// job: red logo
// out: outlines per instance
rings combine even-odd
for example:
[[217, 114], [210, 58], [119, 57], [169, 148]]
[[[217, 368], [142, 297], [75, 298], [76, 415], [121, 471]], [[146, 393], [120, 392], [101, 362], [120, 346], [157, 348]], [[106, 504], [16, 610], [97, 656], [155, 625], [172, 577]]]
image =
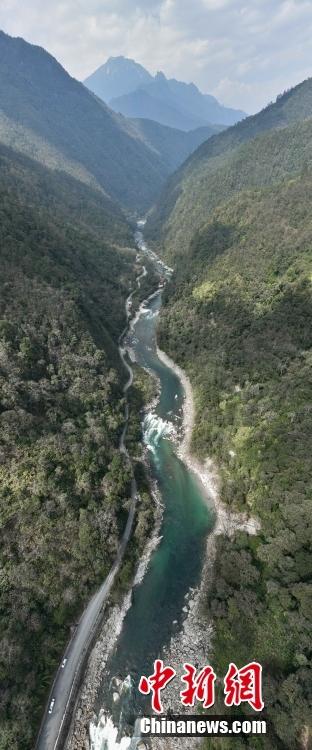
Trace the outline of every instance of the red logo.
[[145, 695], [149, 695], [152, 691], [152, 708], [157, 713], [162, 713], [163, 709], [160, 698], [160, 693], [176, 675], [176, 671], [170, 667], [164, 667], [163, 660], [156, 660], [154, 663], [154, 673], [147, 678], [144, 676], [140, 678], [139, 691]]
[[186, 683], [187, 687], [180, 693], [182, 705], [187, 706], [194, 706], [196, 701], [202, 702], [204, 707], [208, 708], [215, 704], [215, 685], [216, 675], [211, 666], [206, 666], [196, 676], [196, 670], [193, 665], [186, 663], [184, 664], [185, 674], [181, 677], [182, 681]]
[[[239, 669], [233, 662], [229, 666], [228, 671], [224, 679], [225, 706], [237, 706], [246, 701], [255, 711], [260, 711], [265, 707], [262, 698], [262, 666], [257, 662], [252, 662]], [[185, 706], [193, 706], [198, 702], [202, 703], [204, 708], [211, 708], [215, 702], [215, 684], [217, 677], [212, 667], [208, 665], [202, 668], [198, 673], [195, 667], [189, 663], [185, 663], [181, 681], [187, 686], [180, 692], [181, 704]], [[153, 711], [159, 714], [163, 712], [163, 707], [161, 701], [161, 693], [176, 676], [176, 671], [170, 666], [165, 667], [163, 661], [159, 659], [154, 662], [154, 673], [148, 677], [142, 676], [139, 685], [139, 691], [144, 695], [152, 695], [151, 703]]]
[[243, 702], [248, 702], [255, 711], [260, 711], [265, 707], [262, 698], [262, 668], [260, 664], [256, 662], [252, 662], [239, 670], [235, 664], [231, 663], [224, 681], [225, 705], [230, 706], [238, 706]]

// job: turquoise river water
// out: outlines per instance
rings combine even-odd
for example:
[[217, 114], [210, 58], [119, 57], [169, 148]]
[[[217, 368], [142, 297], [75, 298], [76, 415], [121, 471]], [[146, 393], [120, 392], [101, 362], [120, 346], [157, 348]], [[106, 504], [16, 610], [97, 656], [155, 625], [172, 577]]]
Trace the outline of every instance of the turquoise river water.
[[[137, 363], [157, 376], [160, 386], [160, 392], [158, 402], [145, 417], [143, 427], [144, 439], [149, 455], [152, 478], [156, 482], [163, 506], [163, 517], [160, 532], [161, 539], [151, 558], [143, 580], [134, 590], [132, 604], [125, 618], [121, 632], [108, 663], [97, 707], [101, 711], [102, 717], [97, 726], [92, 726], [92, 750], [123, 750], [136, 747], [137, 741], [124, 736], [125, 728], [135, 724], [136, 718], [143, 712], [149, 712], [149, 701], [138, 693], [138, 683], [141, 675], [152, 674], [154, 660], [162, 654], [162, 650], [183, 624], [185, 598], [191, 587], [196, 587], [200, 581], [207, 538], [214, 525], [214, 513], [209, 508], [197, 479], [178, 458], [176, 444], [181, 437], [184, 394], [183, 386], [175, 373], [160, 360], [157, 354], [156, 339], [157, 319], [161, 305], [161, 289], [154, 297], [144, 304], [124, 343], [135, 358]], [[120, 701], [113, 702], [113, 685], [123, 683]], [[141, 252], [148, 252], [142, 233], [138, 231], [136, 239]]]

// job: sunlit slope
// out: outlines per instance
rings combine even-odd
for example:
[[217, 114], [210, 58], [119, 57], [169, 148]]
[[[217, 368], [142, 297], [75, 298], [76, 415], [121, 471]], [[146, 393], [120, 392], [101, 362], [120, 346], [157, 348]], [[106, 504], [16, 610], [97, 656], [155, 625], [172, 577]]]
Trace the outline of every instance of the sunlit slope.
[[[273, 729], [256, 745], [267, 750], [296, 747], [304, 727], [310, 724], [311, 673], [309, 659], [311, 624], [311, 530], [312, 516], [310, 488], [312, 445], [311, 399], [312, 395], [311, 371], [312, 319], [311, 292], [312, 244], [312, 170], [306, 170], [305, 174], [269, 188], [245, 191], [217, 209], [191, 243], [187, 264], [178, 264], [160, 321], [160, 344], [187, 372], [195, 389], [196, 421], [192, 448], [203, 457], [210, 456], [217, 461], [221, 478], [220, 488], [223, 501], [231, 507], [247, 511], [260, 519], [261, 531], [256, 538], [238, 532], [231, 541], [222, 536], [218, 540], [214, 583], [207, 595], [207, 619], [214, 622], [213, 662], [219, 674], [224, 674], [233, 658], [240, 666], [256, 658], [263, 666], [266, 715]], [[230, 741], [218, 740], [213, 746], [230, 749]], [[245, 738], [246, 747], [254, 748], [254, 739]], [[225, 709], [220, 699], [219, 713]]]
[[312, 115], [312, 78], [304, 82], [281, 97], [277, 101], [258, 114], [243, 121], [210, 139], [201, 146], [170, 179], [150, 218], [147, 228], [148, 236], [160, 245], [168, 258], [185, 252], [193, 235], [208, 218], [213, 209], [239, 191], [248, 187], [271, 184], [286, 176], [302, 169], [311, 159], [311, 124], [307, 121]]

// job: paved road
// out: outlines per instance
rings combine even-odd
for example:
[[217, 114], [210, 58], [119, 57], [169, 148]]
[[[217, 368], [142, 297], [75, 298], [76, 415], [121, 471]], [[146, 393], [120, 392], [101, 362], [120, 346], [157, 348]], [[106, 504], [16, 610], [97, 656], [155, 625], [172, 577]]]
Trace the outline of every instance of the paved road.
[[61, 750], [60, 742], [63, 725], [66, 717], [72, 695], [79, 681], [80, 669], [93, 637], [106, 601], [111, 590], [117, 574], [130, 537], [136, 508], [137, 491], [136, 482], [132, 479], [132, 501], [127, 523], [118, 554], [113, 566], [102, 586], [90, 601], [82, 617], [64, 655], [67, 660], [64, 668], [59, 667], [51, 693], [50, 700], [55, 699], [52, 715], [48, 713], [49, 706], [48, 704], [36, 745], [37, 750]]
[[[75, 696], [79, 683], [85, 657], [88, 652], [101, 617], [103, 609], [113, 585], [121, 564], [131, 533], [136, 509], [137, 493], [137, 485], [133, 477], [131, 487], [131, 504], [126, 527], [120, 545], [117, 557], [106, 579], [98, 591], [91, 599], [82, 616], [67, 648], [55, 678], [40, 730], [36, 745], [36, 750], [62, 750], [63, 728], [65, 720], [68, 718], [71, 701]], [[125, 423], [120, 442], [120, 449], [131, 465], [131, 460], [125, 445], [125, 440], [128, 426], [129, 410], [128, 402], [126, 403], [125, 412]], [[129, 376], [128, 380], [123, 389], [125, 396], [133, 381], [133, 371], [126, 359], [126, 351], [121, 345], [119, 351], [121, 358]], [[134, 292], [129, 295], [126, 305], [128, 320], [131, 314], [129, 305]], [[143, 267], [143, 273], [136, 279], [139, 287], [140, 279], [147, 273]], [[52, 700], [54, 700], [53, 711], [49, 714], [49, 708]], [[66, 658], [65, 667], [62, 666]]]

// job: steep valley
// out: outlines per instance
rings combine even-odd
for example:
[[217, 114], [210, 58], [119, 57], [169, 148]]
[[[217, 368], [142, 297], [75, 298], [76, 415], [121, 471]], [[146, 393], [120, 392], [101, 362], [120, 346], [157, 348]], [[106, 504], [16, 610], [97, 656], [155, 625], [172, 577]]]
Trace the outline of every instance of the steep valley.
[[[110, 605], [119, 604], [129, 593], [147, 541], [153, 542], [152, 555], [106, 664], [106, 671], [75, 750], [81, 750], [90, 728], [103, 749], [102, 707], [122, 733], [147, 704], [138, 700], [137, 681], [173, 638], [182, 638], [187, 605], [195, 588], [201, 587], [201, 621], [211, 649], [205, 656], [220, 676], [232, 661], [241, 666], [255, 659], [262, 665], [267, 735], [235, 739], [236, 750], [309, 750], [312, 746], [311, 640], [312, 624], [311, 509], [312, 179], [312, 78], [288, 91], [261, 112], [225, 130], [209, 126], [186, 133], [145, 119], [126, 120], [71, 77], [47, 51], [0, 32], [0, 566], [0, 750], [32, 750], [62, 652], [90, 598], [107, 581], [127, 528], [135, 478], [138, 488], [138, 513]], [[254, 518], [252, 535], [241, 527], [215, 538], [216, 555], [207, 561], [207, 542], [215, 518], [198, 478], [180, 455], [186, 387], [171, 362], [163, 359], [157, 345], [186, 373], [193, 391], [195, 410], [190, 450], [203, 465], [217, 466], [222, 504], [232, 513]], [[110, 685], [121, 677], [128, 690], [126, 704], [115, 703]], [[156, 545], [155, 509], [154, 486], [162, 497], [162, 531]], [[202, 747], [230, 750], [234, 740], [210, 738]], [[135, 228], [141, 215], [147, 215], [146, 236], [153, 254]], [[225, 714], [219, 685], [213, 714]], [[243, 703], [234, 715], [251, 716], [250, 708]]]

